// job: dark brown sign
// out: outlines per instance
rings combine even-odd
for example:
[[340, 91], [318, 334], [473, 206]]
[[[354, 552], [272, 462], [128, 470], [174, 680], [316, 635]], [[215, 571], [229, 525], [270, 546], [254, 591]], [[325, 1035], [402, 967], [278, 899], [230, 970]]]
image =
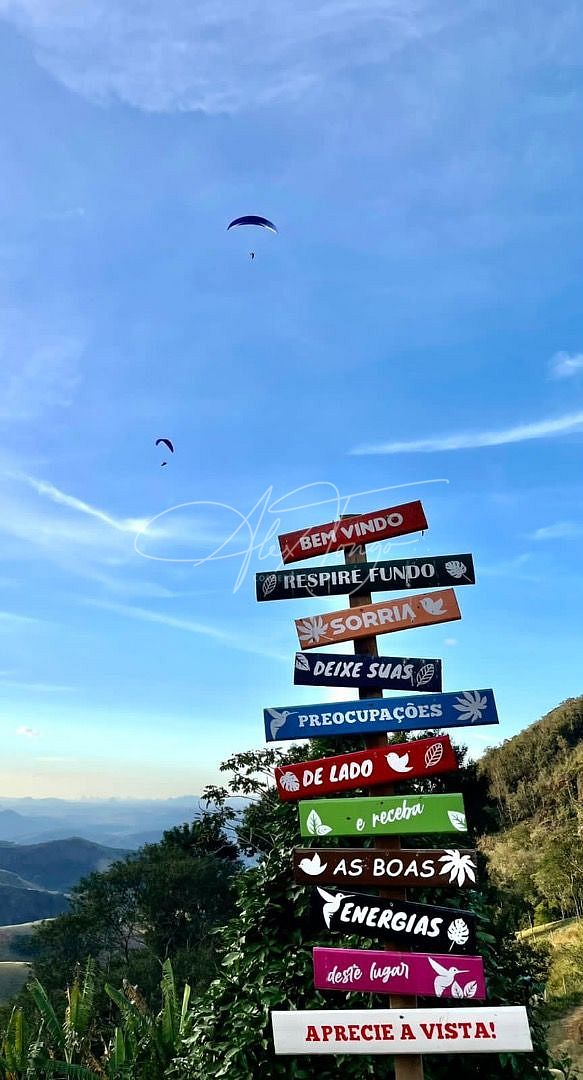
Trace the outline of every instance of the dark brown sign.
[[406, 849], [380, 850], [373, 848], [340, 849], [334, 848], [295, 848], [293, 855], [294, 879], [296, 883], [310, 885], [321, 884], [355, 887], [364, 886], [374, 886], [384, 888], [395, 886], [418, 887], [436, 886], [473, 887], [476, 880], [476, 851], [468, 849]]
[[468, 553], [436, 556], [426, 556], [349, 565], [311, 566], [256, 574], [256, 597], [258, 601], [265, 601], [338, 595], [345, 594], [356, 595], [373, 592], [397, 591], [404, 588], [421, 589], [475, 584], [475, 574], [472, 556]]

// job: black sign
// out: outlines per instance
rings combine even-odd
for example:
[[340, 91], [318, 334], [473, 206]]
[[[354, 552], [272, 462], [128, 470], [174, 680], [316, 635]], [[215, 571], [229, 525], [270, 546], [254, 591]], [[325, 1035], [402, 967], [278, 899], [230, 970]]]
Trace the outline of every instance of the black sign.
[[428, 692], [442, 692], [442, 671], [440, 659], [389, 657], [373, 657], [366, 655], [353, 655], [330, 653], [299, 652], [295, 654], [294, 669], [294, 684], [339, 687], [385, 688], [405, 691], [418, 690]]
[[455, 554], [442, 556], [392, 560], [346, 566], [342, 565], [289, 569], [256, 575], [256, 596], [258, 601], [329, 596], [344, 594], [356, 595], [373, 592], [409, 589], [422, 589], [475, 584], [474, 560], [470, 554]]
[[381, 937], [406, 946], [413, 951], [472, 953], [475, 949], [475, 928], [476, 916], [468, 911], [398, 900], [392, 900], [366, 894], [334, 891], [318, 887], [314, 891], [314, 905], [321, 921], [329, 929], [371, 938]]

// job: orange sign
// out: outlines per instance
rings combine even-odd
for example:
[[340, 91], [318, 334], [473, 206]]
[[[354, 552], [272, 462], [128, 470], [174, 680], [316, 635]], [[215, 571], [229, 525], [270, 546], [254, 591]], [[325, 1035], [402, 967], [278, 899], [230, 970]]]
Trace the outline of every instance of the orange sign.
[[454, 589], [445, 590], [419, 595], [410, 594], [404, 597], [347, 609], [338, 612], [294, 620], [302, 650], [308, 650], [319, 646], [426, 625], [459, 620], [461, 615]]

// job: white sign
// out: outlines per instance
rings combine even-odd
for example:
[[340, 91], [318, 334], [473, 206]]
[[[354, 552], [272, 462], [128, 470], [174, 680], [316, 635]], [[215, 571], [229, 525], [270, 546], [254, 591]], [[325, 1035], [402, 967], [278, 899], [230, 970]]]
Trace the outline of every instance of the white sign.
[[509, 1007], [438, 1009], [396, 1009], [323, 1010], [271, 1012], [275, 1054], [415, 1054], [528, 1052], [533, 1050], [526, 1009], [522, 1005]]

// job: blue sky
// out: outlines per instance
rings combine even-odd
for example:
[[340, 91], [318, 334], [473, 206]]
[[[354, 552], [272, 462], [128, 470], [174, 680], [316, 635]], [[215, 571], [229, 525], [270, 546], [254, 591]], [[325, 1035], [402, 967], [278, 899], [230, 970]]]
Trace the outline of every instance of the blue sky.
[[[0, 717], [3, 795], [164, 795], [198, 793], [230, 752], [262, 745], [262, 707], [328, 698], [292, 686], [293, 618], [334, 608], [320, 601], [256, 605], [252, 573], [277, 566], [272, 533], [327, 521], [340, 509], [366, 511], [421, 497], [430, 523], [428, 534], [393, 546], [394, 555], [474, 552], [479, 585], [458, 591], [462, 622], [384, 638], [383, 653], [444, 656], [445, 690], [494, 687], [504, 739], [583, 687], [581, 679], [583, 351], [583, 227], [581, 110], [583, 27], [577, 2], [525, 0], [509, 5], [437, 0], [293, 0], [242, 7], [231, 0], [134, 4], [131, 0], [0, 0], [0, 409], [2, 424], [0, 455]], [[279, 223], [279, 236], [226, 232], [227, 221], [243, 213], [264, 213]], [[165, 469], [153, 442], [158, 435], [173, 438], [177, 450]], [[251, 523], [223, 549], [228, 558], [204, 561], [248, 515]], [[477, 732], [469, 737], [474, 754], [493, 738]]]

